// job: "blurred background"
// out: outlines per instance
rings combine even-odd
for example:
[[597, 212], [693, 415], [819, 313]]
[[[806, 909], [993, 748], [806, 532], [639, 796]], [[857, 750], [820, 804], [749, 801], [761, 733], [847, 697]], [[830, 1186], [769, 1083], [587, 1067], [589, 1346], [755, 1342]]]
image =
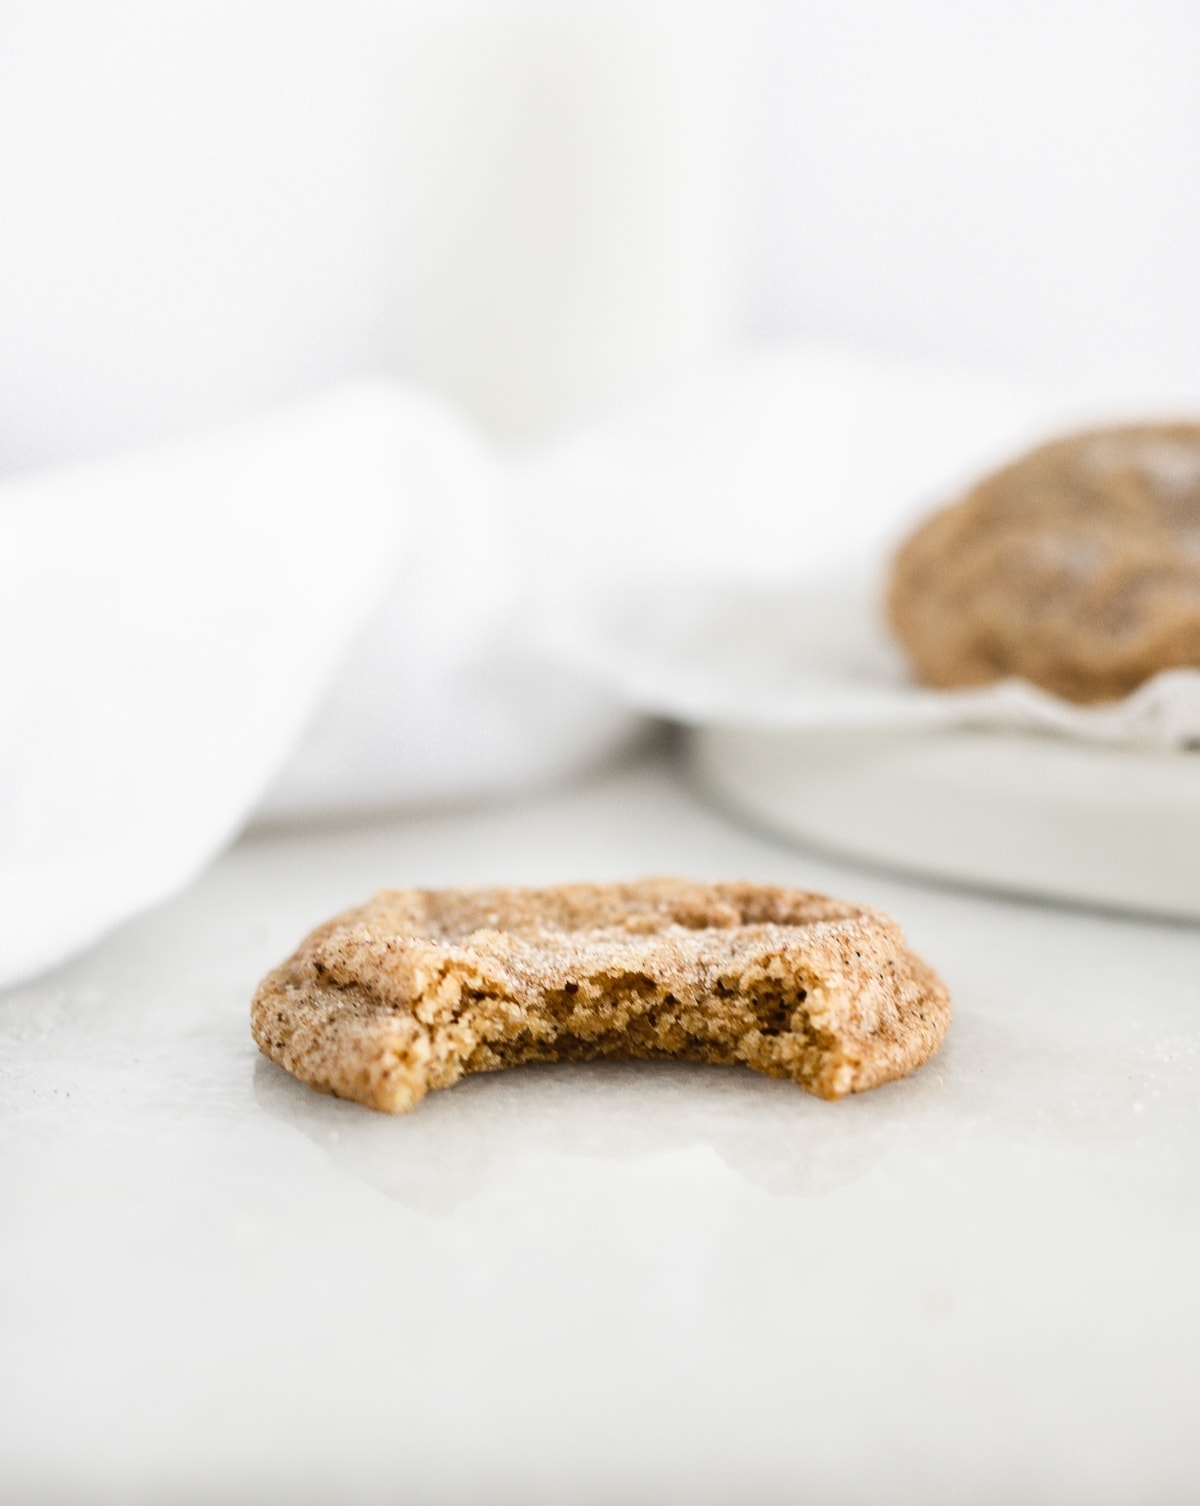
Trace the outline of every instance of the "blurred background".
[[[28, 866], [79, 849], [125, 865], [137, 895], [180, 789], [208, 791], [214, 808], [172, 855], [172, 883], [193, 874], [252, 815], [273, 822], [476, 798], [551, 784], [637, 742], [648, 720], [838, 730], [953, 725], [955, 706], [921, 704], [878, 610], [883, 563], [917, 516], [1043, 436], [1075, 422], [1200, 408], [1199, 11], [1167, 0], [961, 8], [943, 0], [786, 5], [766, 0], [172, 0], [10, 0], [0, 18], [0, 552], [19, 563], [0, 611], [10, 735], [0, 754], [0, 830], [27, 867], [11, 880], [30, 913], [52, 914], [28, 889]], [[1174, 748], [1200, 724], [1194, 685], [1116, 714], [1111, 740]], [[999, 696], [983, 723], [1106, 736], [1099, 722]], [[190, 435], [202, 450], [170, 449], [154, 473], [153, 446]], [[231, 420], [265, 423], [243, 454]]]
[[1194, 169], [1200, 133], [1200, 11], [1180, 0], [1055, 0], [1005, 7], [851, 0], [835, 5], [658, 0], [426, 3], [422, 0], [113, 0], [6, 0], [0, 21], [0, 473], [112, 450], [248, 412], [361, 371], [411, 376], [450, 397], [490, 435], [508, 443], [536, 438], [615, 396], [740, 344], [820, 336], [1039, 377], [1185, 385], [1200, 382], [1200, 183]]

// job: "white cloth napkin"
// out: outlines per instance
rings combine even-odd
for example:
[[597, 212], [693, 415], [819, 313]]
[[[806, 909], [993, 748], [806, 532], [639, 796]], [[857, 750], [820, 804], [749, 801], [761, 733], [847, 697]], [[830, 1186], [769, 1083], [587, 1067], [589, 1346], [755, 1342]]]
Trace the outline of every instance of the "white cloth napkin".
[[636, 720], [561, 668], [543, 667], [513, 628], [520, 593], [495, 513], [496, 463], [456, 417], [420, 394], [375, 384], [348, 389], [232, 431], [153, 452], [11, 481], [0, 487], [0, 715], [0, 984], [45, 968], [186, 882], [241, 828], [269, 789], [265, 811], [277, 817], [504, 789], [561, 773], [629, 733]]

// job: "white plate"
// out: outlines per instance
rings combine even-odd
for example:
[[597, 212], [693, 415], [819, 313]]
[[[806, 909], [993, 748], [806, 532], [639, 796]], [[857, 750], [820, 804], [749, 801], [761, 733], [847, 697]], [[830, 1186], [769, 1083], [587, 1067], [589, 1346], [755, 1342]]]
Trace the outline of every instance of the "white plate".
[[691, 758], [704, 786], [758, 824], [784, 836], [888, 867], [990, 888], [1177, 918], [1200, 919], [1200, 752], [1153, 752], [1091, 745], [1047, 735], [967, 731], [841, 733], [705, 728], [692, 733]]

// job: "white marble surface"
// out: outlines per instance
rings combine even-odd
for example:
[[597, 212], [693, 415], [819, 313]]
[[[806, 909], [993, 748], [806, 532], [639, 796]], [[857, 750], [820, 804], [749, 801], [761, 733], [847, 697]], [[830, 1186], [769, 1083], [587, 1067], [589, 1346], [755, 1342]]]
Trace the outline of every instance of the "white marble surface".
[[[740, 1502], [1193, 1502], [1200, 1496], [1200, 931], [926, 888], [776, 846], [701, 806], [664, 754], [520, 804], [246, 838], [186, 894], [128, 926], [71, 965], [0, 997], [0, 1497], [11, 1502]], [[318, 918], [383, 886], [626, 876], [658, 871], [776, 880], [836, 891], [889, 907], [952, 984], [956, 1018], [942, 1054], [911, 1079], [836, 1105], [738, 1070], [649, 1064], [530, 1069], [470, 1080], [395, 1121], [308, 1092], [256, 1054], [246, 1011], [254, 983]]]

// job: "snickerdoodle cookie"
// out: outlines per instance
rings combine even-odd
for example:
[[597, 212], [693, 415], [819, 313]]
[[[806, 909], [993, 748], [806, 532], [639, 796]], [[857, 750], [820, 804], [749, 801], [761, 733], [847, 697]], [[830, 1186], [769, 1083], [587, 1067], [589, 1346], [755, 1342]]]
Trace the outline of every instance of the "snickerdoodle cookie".
[[940, 689], [975, 686], [1018, 676], [1075, 702], [1097, 702], [1121, 698], [1160, 670], [1200, 665], [1200, 422], [1105, 428], [1046, 444], [978, 484], [964, 498], [933, 517], [906, 541], [892, 564], [888, 614], [919, 679]]
[[833, 1099], [909, 1073], [937, 1048], [950, 1020], [947, 990], [932, 970], [908, 949], [899, 927], [885, 914], [811, 894], [775, 887], [656, 879], [626, 884], [582, 884], [539, 889], [389, 891], [317, 928], [259, 987], [252, 1004], [252, 1032], [263, 1052], [312, 1087], [394, 1113], [409, 1110], [430, 1090], [449, 1087], [465, 1074], [529, 1062], [624, 1057], [739, 1063]]

